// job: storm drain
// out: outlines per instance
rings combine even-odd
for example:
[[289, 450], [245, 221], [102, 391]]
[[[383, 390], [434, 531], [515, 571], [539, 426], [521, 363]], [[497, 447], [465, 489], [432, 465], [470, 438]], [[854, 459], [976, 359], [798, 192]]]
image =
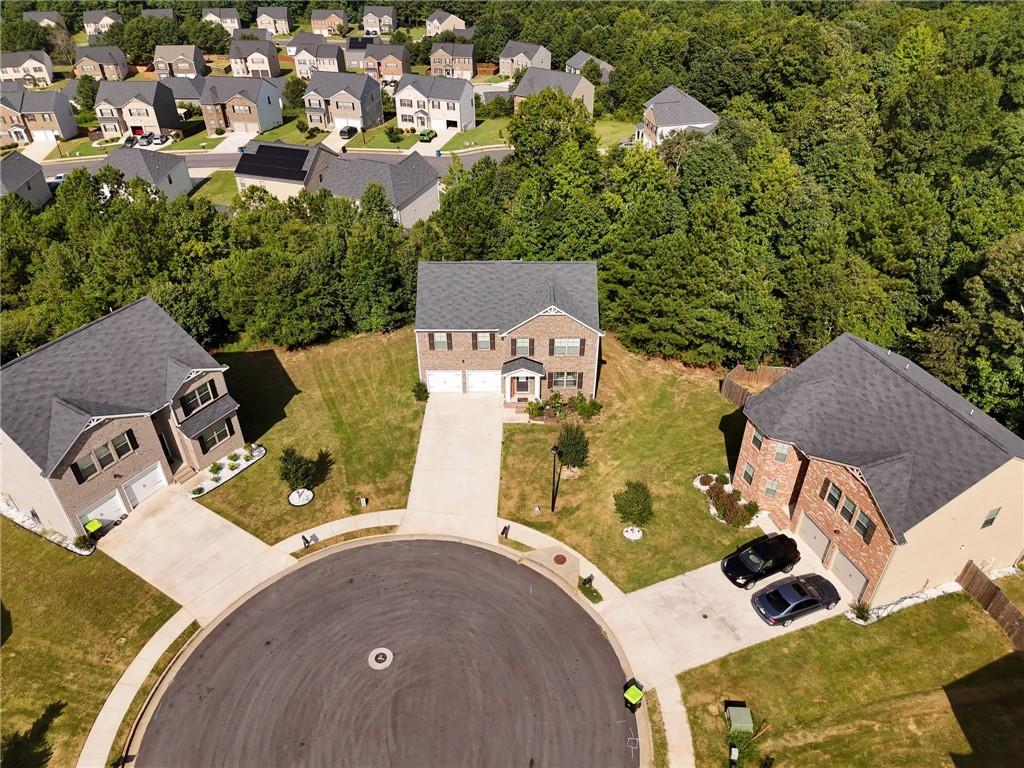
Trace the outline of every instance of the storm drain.
[[382, 646], [371, 651], [368, 658], [368, 662], [370, 667], [375, 670], [382, 670], [388, 668], [391, 664], [393, 660], [393, 652], [389, 649]]

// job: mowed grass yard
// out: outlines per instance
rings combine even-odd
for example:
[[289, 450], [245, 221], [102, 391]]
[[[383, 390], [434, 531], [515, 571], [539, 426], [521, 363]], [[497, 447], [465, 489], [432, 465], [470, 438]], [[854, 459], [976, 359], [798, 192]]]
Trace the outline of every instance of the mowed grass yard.
[[195, 188], [193, 196], [199, 198], [207, 198], [214, 204], [230, 205], [238, 193], [237, 183], [234, 172], [229, 170], [216, 170], [208, 178]]
[[443, 151], [451, 151], [469, 148], [476, 146], [485, 146], [499, 144], [508, 144], [507, 131], [510, 118], [504, 117], [478, 120], [474, 128], [457, 134], [444, 145]]
[[[598, 399], [605, 407], [598, 419], [584, 427], [590, 439], [590, 462], [578, 478], [561, 480], [555, 516], [549, 514], [552, 457], [549, 449], [556, 440], [559, 428], [553, 425], [506, 425], [504, 436], [499, 510], [502, 516], [537, 528], [565, 542], [589, 558], [624, 591], [631, 591], [716, 560], [755, 534], [730, 528], [709, 516], [703, 496], [691, 486], [694, 477], [703, 472], [720, 472], [728, 469], [723, 428], [734, 437], [743, 423], [732, 415], [737, 409], [720, 395], [715, 374], [632, 354], [610, 335], [603, 340]], [[655, 497], [655, 514], [640, 542], [629, 542], [620, 534], [624, 526], [615, 515], [612, 495], [633, 478], [648, 483]], [[531, 514], [535, 504], [542, 509], [539, 517]]]
[[1019, 608], [1024, 612], [1024, 574], [1017, 574], [997, 580], [997, 583], [1009, 599]]
[[[356, 336], [298, 351], [262, 349], [216, 355], [230, 367], [226, 375], [230, 392], [241, 405], [240, 420], [246, 439], [266, 445], [268, 456], [212, 493], [199, 498], [203, 504], [271, 544], [318, 524], [359, 512], [401, 508], [406, 505], [424, 406], [413, 399], [411, 388], [417, 377], [415, 348], [411, 328], [392, 333]], [[312, 458], [320, 448], [330, 451], [335, 462], [324, 484], [316, 488], [313, 502], [298, 509], [287, 504], [288, 489], [279, 477], [279, 458], [284, 447], [291, 447]], [[359, 508], [357, 496], [369, 497], [368, 511]]]
[[[717, 768], [725, 763], [726, 735], [721, 703], [727, 699], [745, 700], [752, 710], [756, 729], [763, 719], [770, 728], [757, 742], [762, 756], [774, 756], [776, 768], [832, 768], [836, 766], [892, 766], [930, 768], [938, 766], [1010, 766], [1024, 751], [1024, 659], [1014, 654], [1008, 638], [971, 598], [959, 592], [907, 609], [865, 628], [839, 617], [742, 651], [680, 675], [679, 680], [692, 729], [698, 768]], [[746, 760], [745, 768], [760, 765], [756, 760]], [[954, 761], [950, 755], [971, 756]]]
[[[3, 765], [8, 766], [74, 766], [92, 723], [111, 689], [132, 659], [157, 629], [178, 610], [177, 604], [99, 551], [83, 559], [3, 519], [0, 523], [3, 563], [0, 579], [3, 609], [2, 690], [0, 694]], [[50, 749], [52, 753], [48, 763], [43, 758]]]

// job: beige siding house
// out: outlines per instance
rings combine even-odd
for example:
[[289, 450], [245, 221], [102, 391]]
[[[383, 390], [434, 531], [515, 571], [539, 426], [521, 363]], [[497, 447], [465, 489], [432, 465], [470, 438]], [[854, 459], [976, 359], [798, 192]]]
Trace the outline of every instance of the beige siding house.
[[277, 48], [272, 42], [263, 40], [233, 40], [229, 52], [232, 74], [236, 77], [257, 77], [264, 78], [279, 77], [281, 73]]
[[282, 124], [283, 120], [280, 90], [274, 82], [261, 78], [213, 77], [206, 78], [200, 102], [207, 133], [211, 137], [219, 131], [255, 134], [264, 132]]
[[344, 50], [339, 45], [331, 43], [319, 43], [319, 44], [300, 46], [293, 57], [295, 72], [296, 76], [308, 81], [314, 72], [324, 72], [341, 73], [346, 71]]
[[106, 33], [116, 23], [122, 22], [122, 16], [116, 12], [105, 10], [93, 10], [83, 12], [83, 22], [86, 35], [90, 38], [99, 37]]
[[241, 21], [237, 10], [233, 8], [203, 8], [201, 16], [202, 21], [221, 25], [230, 35], [241, 28]]
[[168, 46], [160, 45], [155, 48], [153, 63], [154, 69], [159, 79], [178, 77], [193, 78], [204, 75], [206, 70], [203, 52], [195, 46], [189, 45], [180, 45]]
[[181, 127], [181, 120], [177, 110], [172, 91], [163, 83], [156, 81], [137, 81], [119, 82], [103, 81], [100, 85], [96, 95], [95, 110], [100, 129], [105, 137], [121, 136], [127, 133], [138, 136], [145, 133], [166, 134]]
[[129, 69], [127, 59], [122, 50], [115, 46], [77, 46], [75, 54], [74, 71], [75, 77], [90, 76], [98, 80], [125, 80], [128, 76]]
[[266, 30], [272, 35], [283, 35], [290, 34], [291, 30], [290, 17], [287, 7], [260, 7], [257, 9], [256, 22], [257, 28]]
[[540, 45], [515, 41], [509, 41], [505, 46], [499, 56], [499, 74], [509, 77], [513, 76], [517, 70], [533, 67], [543, 69], [551, 69], [551, 55], [547, 48]]
[[368, 5], [363, 8], [362, 24], [365, 34], [375, 36], [388, 35], [398, 28], [398, 18], [393, 6], [376, 6]]
[[40, 165], [20, 152], [13, 152], [0, 159], [0, 195], [14, 194], [27, 202], [32, 209], [39, 209], [51, 200], [52, 196]]
[[719, 121], [718, 116], [691, 96], [673, 86], [669, 86], [644, 104], [643, 121], [637, 125], [636, 139], [648, 147], [658, 146], [668, 137], [677, 132], [707, 134], [715, 130]]
[[589, 113], [593, 114], [595, 86], [583, 76], [555, 70], [541, 69], [530, 67], [526, 71], [513, 93], [514, 105], [517, 109], [524, 99], [548, 89], [559, 90], [571, 99], [581, 100]]
[[466, 30], [466, 25], [464, 20], [455, 15], [439, 9], [431, 13], [426, 20], [426, 34], [430, 37], [436, 36], [447, 31]]
[[3, 83], [0, 87], [0, 143], [15, 143], [23, 145], [33, 142], [54, 142], [75, 137], [79, 130], [71, 105], [66, 95], [57, 91], [27, 91], [22, 85], [15, 83]]
[[17, 82], [27, 87], [44, 87], [53, 84], [53, 64], [48, 54], [43, 51], [23, 51], [12, 53], [0, 53], [0, 81], [7, 82]]

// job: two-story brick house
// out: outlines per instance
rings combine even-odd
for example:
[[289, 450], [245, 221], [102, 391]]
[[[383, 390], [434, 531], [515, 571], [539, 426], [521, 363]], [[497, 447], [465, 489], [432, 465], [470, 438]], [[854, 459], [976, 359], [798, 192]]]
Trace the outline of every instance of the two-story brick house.
[[0, 81], [11, 82], [18, 82], [27, 87], [45, 87], [53, 84], [53, 64], [48, 54], [44, 51], [21, 51], [9, 53], [0, 53]]
[[418, 131], [429, 129], [437, 131], [448, 129], [467, 130], [475, 126], [475, 104], [472, 86], [468, 80], [462, 79], [416, 75], [409, 74], [402, 77], [395, 89], [395, 101], [398, 127], [403, 129], [412, 128]]
[[72, 538], [85, 534], [85, 526], [95, 520], [107, 527], [165, 485], [182, 481], [244, 445], [237, 419], [238, 404], [228, 392], [223, 373], [228, 367], [217, 362], [149, 298], [144, 298], [96, 320], [0, 367], [0, 382], [5, 396], [0, 401], [0, 482], [6, 503], [36, 517], [44, 526]]
[[261, 78], [211, 77], [205, 79], [200, 103], [207, 134], [213, 136], [218, 131], [257, 134], [283, 124], [283, 119], [280, 88], [273, 81]]
[[76, 78], [88, 75], [98, 80], [126, 80], [129, 71], [127, 58], [122, 50], [116, 46], [76, 46], [73, 70]]
[[430, 55], [430, 74], [436, 77], [471, 79], [476, 73], [474, 55], [474, 45], [465, 43], [434, 43]]
[[410, 61], [408, 51], [404, 45], [376, 44], [366, 45], [360, 66], [364, 73], [378, 82], [391, 82], [398, 81], [404, 74], [410, 70]]
[[155, 47], [153, 62], [154, 69], [159, 79], [179, 77], [192, 78], [204, 76], [206, 69], [202, 50], [193, 45], [159, 45]]
[[311, 29], [313, 33], [324, 36], [342, 36], [348, 33], [348, 15], [343, 9], [315, 9], [310, 13]]
[[145, 133], [165, 134], [181, 128], [181, 119], [178, 113], [172, 92], [164, 83], [157, 81], [130, 81], [124, 82], [102, 81], [97, 91], [95, 105], [95, 113], [104, 137], [114, 137], [126, 134], [141, 135]]
[[68, 97], [60, 91], [28, 91], [19, 83], [3, 83], [0, 87], [0, 143], [12, 142], [23, 145], [36, 141], [45, 142], [54, 142], [75, 137], [79, 129]]
[[1024, 441], [905, 358], [845, 333], [745, 405], [746, 425], [733, 478], [734, 486], [768, 512], [775, 526], [796, 536], [801, 547], [813, 552], [856, 599], [877, 605], [954, 580], [969, 558], [986, 570], [1012, 565], [1024, 557]]
[[365, 129], [384, 123], [380, 85], [368, 76], [355, 73], [313, 71], [304, 98], [304, 106], [308, 125], [326, 130], [348, 126]]
[[431, 392], [498, 392], [506, 404], [511, 406], [558, 392], [569, 398], [580, 392], [589, 397], [596, 395], [601, 339], [605, 333], [600, 329], [596, 263], [582, 262], [461, 261], [457, 262], [420, 262], [418, 272], [415, 330], [419, 376]]
[[277, 49], [273, 42], [266, 40], [240, 40], [232, 40], [229, 52], [229, 57], [233, 77], [257, 77], [264, 78], [279, 77], [281, 72]]
[[668, 86], [644, 104], [643, 119], [636, 127], [636, 140], [649, 148], [660, 145], [666, 138], [677, 132], [689, 133], [708, 134], [715, 130], [719, 122], [718, 116], [695, 98], [673, 86]]

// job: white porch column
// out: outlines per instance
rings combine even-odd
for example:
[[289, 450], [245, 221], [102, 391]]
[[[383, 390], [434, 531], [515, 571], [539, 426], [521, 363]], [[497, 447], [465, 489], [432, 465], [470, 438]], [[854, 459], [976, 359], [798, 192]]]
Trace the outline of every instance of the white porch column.
[[541, 393], [541, 378], [539, 375], [535, 377], [535, 399], [540, 400], [541, 396], [540, 391]]

